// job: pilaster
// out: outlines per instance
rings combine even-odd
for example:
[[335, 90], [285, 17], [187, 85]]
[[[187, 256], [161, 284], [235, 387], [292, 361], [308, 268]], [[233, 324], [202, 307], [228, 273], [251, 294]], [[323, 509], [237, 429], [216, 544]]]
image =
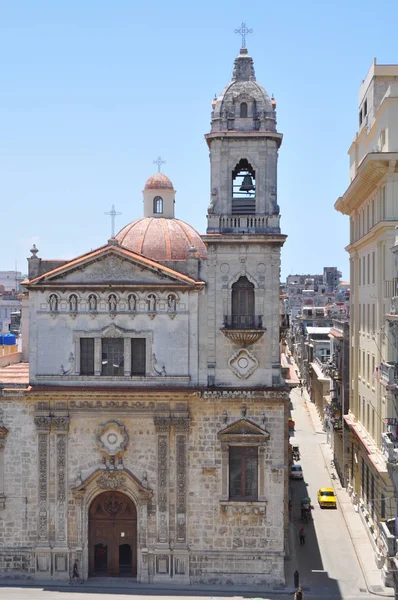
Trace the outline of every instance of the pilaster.
[[50, 576], [51, 570], [51, 554], [49, 536], [49, 437], [51, 425], [51, 416], [42, 414], [34, 419], [37, 431], [38, 443], [38, 538], [35, 553], [35, 571], [41, 575], [45, 574]]
[[8, 435], [8, 430], [1, 421], [0, 426], [0, 510], [4, 509], [5, 507], [6, 500], [4, 484], [4, 453], [7, 435]]
[[169, 451], [170, 437], [171, 417], [155, 417], [154, 420], [157, 437], [158, 480], [157, 499], [157, 527], [155, 553], [155, 569], [154, 582], [167, 581], [171, 579], [172, 570], [170, 550], [169, 529]]
[[190, 583], [189, 574], [189, 554], [187, 542], [187, 479], [188, 475], [187, 464], [188, 443], [189, 431], [189, 418], [172, 418], [175, 434], [175, 449], [176, 465], [175, 469], [176, 477], [176, 499], [175, 503], [176, 507], [175, 521], [176, 525], [175, 540], [173, 552], [173, 580], [183, 583]]
[[69, 558], [67, 538], [67, 453], [69, 422], [69, 417], [65, 415], [57, 415], [52, 418], [53, 427], [55, 434], [56, 462], [56, 471], [55, 475], [56, 487], [55, 518], [55, 539], [53, 549], [53, 573], [61, 576], [68, 577], [69, 571], [68, 557]]

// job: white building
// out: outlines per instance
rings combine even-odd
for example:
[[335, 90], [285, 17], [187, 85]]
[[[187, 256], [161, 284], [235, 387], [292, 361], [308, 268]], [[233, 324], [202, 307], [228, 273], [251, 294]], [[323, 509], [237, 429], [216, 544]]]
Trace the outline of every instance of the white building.
[[396, 417], [396, 408], [393, 395], [389, 393], [380, 376], [382, 365], [396, 360], [396, 343], [390, 335], [386, 315], [390, 309], [391, 283], [395, 275], [393, 255], [390, 250], [394, 243], [394, 231], [398, 218], [398, 65], [377, 65], [375, 60], [359, 90], [359, 128], [349, 149], [351, 182], [343, 196], [336, 201], [335, 208], [350, 217], [350, 239], [347, 247], [350, 257], [350, 286], [351, 298], [350, 321], [351, 342], [350, 353], [350, 410], [345, 419], [352, 435], [347, 453], [350, 489], [372, 531], [377, 532], [376, 522], [395, 514], [396, 500], [385, 457], [382, 451], [382, 440], [391, 419]]

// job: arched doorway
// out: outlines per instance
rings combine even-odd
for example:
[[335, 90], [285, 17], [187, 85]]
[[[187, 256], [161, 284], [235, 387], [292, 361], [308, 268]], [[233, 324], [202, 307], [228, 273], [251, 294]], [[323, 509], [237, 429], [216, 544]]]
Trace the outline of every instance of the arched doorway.
[[89, 576], [129, 576], [136, 577], [137, 573], [137, 512], [134, 503], [123, 493], [115, 491], [100, 493], [91, 504], [89, 510]]

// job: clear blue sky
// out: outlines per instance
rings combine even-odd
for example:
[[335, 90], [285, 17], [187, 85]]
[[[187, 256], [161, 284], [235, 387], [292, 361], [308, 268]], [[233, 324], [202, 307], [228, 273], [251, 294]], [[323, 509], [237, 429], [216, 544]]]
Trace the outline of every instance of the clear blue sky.
[[104, 244], [110, 236], [110, 219], [103, 214], [114, 204], [122, 214], [117, 220], [117, 229], [142, 215], [142, 191], [145, 181], [156, 169], [152, 162], [160, 154], [167, 162], [163, 169], [177, 188], [176, 215], [204, 233], [209, 195], [209, 158], [203, 135], [208, 132], [212, 99], [230, 79], [234, 60], [240, 48], [240, 38], [233, 33], [243, 20], [255, 31], [246, 42], [254, 61], [257, 79], [277, 101], [278, 128], [285, 136], [280, 152], [278, 201], [282, 217], [282, 231], [289, 236], [282, 254], [282, 273], [321, 272], [323, 266], [337, 265], [348, 279], [348, 262], [344, 247], [348, 241], [348, 220], [333, 209], [334, 202], [346, 189], [349, 178], [347, 150], [356, 131], [359, 86], [375, 56], [380, 64], [398, 62], [397, 35], [398, 5], [397, 1], [309, 1], [261, 2], [209, 2], [101, 0], [22, 0], [10, 2], [0, 1], [0, 212], [2, 245], [0, 268], [27, 271], [26, 258], [33, 242], [38, 246], [41, 258], [70, 258]]

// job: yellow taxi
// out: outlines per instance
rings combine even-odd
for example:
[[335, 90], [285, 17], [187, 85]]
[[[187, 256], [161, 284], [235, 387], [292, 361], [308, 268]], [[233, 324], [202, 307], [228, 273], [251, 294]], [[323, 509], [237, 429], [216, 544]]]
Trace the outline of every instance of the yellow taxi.
[[317, 495], [319, 504], [321, 508], [327, 507], [332, 508], [337, 508], [337, 502], [335, 494], [333, 488], [324, 488], [320, 488]]

